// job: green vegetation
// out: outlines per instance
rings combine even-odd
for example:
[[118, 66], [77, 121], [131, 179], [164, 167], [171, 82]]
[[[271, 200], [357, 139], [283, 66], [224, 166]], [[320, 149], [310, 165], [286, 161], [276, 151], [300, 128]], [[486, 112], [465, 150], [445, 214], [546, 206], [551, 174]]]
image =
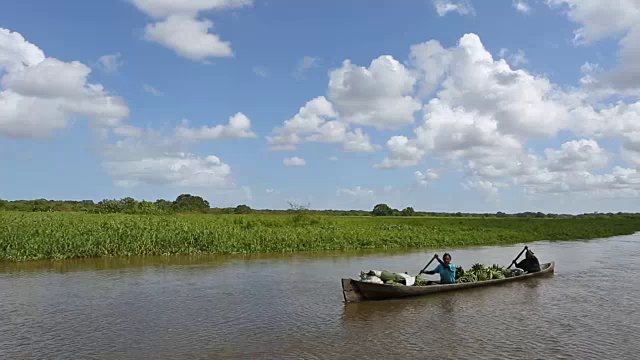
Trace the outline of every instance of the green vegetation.
[[585, 239], [630, 234], [640, 229], [640, 218], [586, 219], [482, 218], [370, 217], [323, 216], [301, 207], [290, 210], [289, 215], [238, 214], [213, 216], [209, 214], [138, 215], [61, 212], [40, 213], [7, 211], [0, 212], [0, 260], [19, 261], [37, 259], [59, 259], [85, 257], [214, 253], [215, 254], [284, 252], [386, 248], [453, 247], [467, 245], [495, 245], [542, 240], [558, 240]]
[[[181, 194], [173, 201], [160, 199], [153, 202], [147, 201], [138, 201], [130, 197], [119, 199], [105, 199], [96, 203], [92, 200], [73, 201], [65, 200], [49, 200], [45, 199], [8, 201], [0, 199], [0, 211], [51, 212], [80, 212], [96, 214], [108, 214], [121, 213], [125, 214], [162, 215], [182, 213], [225, 214], [281, 214], [289, 215], [293, 212], [298, 213], [303, 207], [289, 203], [290, 208], [285, 210], [253, 209], [243, 204], [233, 207], [220, 208], [211, 206], [209, 202], [201, 197], [188, 194]], [[401, 210], [392, 208], [386, 204], [377, 204], [371, 211], [359, 210], [312, 210], [306, 207], [305, 211], [310, 214], [321, 215], [341, 216], [416, 217], [420, 216], [439, 217], [475, 217], [524, 218], [640, 218], [640, 213], [588, 213], [576, 215], [535, 212], [525, 212], [509, 214], [503, 212], [489, 213], [454, 213], [419, 211], [409, 206]]]

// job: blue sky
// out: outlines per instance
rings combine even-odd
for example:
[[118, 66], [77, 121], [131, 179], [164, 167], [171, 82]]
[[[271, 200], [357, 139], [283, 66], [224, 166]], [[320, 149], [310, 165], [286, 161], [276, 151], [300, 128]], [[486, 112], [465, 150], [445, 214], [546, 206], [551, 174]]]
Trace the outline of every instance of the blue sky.
[[637, 211], [640, 192], [640, 81], [640, 9], [639, 0], [612, 5], [597, 1], [557, 0], [505, 0], [495, 1], [433, 0], [411, 1], [396, 6], [370, 1], [326, 1], [321, 3], [248, 0], [120, 0], [101, 2], [11, 0], [3, 2], [0, 14], [0, 86], [0, 199], [100, 199], [130, 196], [140, 199], [174, 198], [181, 193], [201, 194], [215, 206], [249, 205], [258, 208], [287, 208], [287, 201], [310, 204], [312, 208], [370, 209], [377, 203], [435, 211], [535, 211], [556, 212]]

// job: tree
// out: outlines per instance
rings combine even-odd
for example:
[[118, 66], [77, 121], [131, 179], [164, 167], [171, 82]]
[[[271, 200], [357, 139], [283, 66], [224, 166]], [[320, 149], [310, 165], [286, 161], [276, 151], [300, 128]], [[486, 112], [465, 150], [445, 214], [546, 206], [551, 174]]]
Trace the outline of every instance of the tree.
[[392, 209], [386, 204], [378, 204], [374, 206], [372, 213], [375, 216], [391, 216], [393, 213], [393, 209]]
[[414, 216], [415, 214], [415, 212], [413, 208], [411, 207], [406, 207], [406, 208], [402, 210], [402, 216]]
[[188, 194], [180, 194], [173, 203], [174, 208], [179, 211], [204, 211], [210, 209], [210, 205], [208, 201], [199, 196], [195, 196]]
[[154, 206], [160, 210], [165, 211], [170, 211], [172, 207], [173, 203], [170, 201], [162, 199], [159, 199], [154, 202]]
[[238, 205], [234, 210], [234, 214], [246, 214], [250, 213], [252, 209], [248, 206], [243, 204], [242, 205]]

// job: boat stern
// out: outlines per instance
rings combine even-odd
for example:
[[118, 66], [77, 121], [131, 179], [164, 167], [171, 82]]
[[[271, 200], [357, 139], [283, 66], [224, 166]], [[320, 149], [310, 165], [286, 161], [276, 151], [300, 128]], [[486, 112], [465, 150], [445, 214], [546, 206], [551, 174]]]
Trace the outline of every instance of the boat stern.
[[342, 286], [344, 299], [346, 303], [353, 302], [359, 302], [363, 300], [363, 297], [354, 284], [352, 279], [342, 278]]

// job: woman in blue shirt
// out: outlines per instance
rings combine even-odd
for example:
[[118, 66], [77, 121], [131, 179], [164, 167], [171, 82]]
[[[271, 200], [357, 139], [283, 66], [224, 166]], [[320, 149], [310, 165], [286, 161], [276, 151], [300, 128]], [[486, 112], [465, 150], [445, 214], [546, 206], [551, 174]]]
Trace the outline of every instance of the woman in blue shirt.
[[448, 253], [444, 253], [442, 262], [436, 254], [435, 257], [440, 263], [434, 270], [430, 271], [425, 271], [424, 273], [432, 275], [436, 273], [440, 275], [440, 284], [452, 284], [456, 283], [456, 268], [455, 264], [451, 263], [451, 255]]

